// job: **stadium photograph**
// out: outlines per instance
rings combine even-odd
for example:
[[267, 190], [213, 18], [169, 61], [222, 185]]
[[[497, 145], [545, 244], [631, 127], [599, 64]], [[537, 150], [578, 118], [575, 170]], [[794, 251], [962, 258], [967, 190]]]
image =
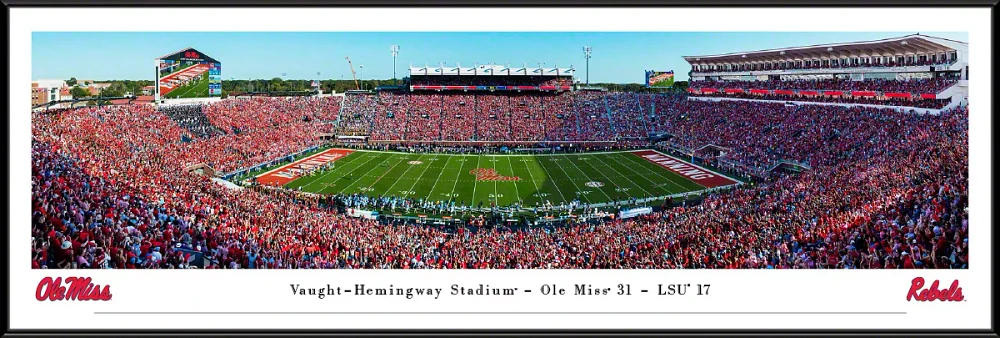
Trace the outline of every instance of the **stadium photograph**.
[[[31, 264], [33, 269], [968, 269], [969, 169], [968, 37], [963, 33], [488, 33], [382, 33], [377, 40], [363, 33], [87, 33], [86, 44], [144, 58], [113, 60], [87, 56], [76, 33], [33, 33], [31, 140]], [[141, 37], [160, 44], [120, 43]], [[58, 58], [71, 52], [80, 58]]]

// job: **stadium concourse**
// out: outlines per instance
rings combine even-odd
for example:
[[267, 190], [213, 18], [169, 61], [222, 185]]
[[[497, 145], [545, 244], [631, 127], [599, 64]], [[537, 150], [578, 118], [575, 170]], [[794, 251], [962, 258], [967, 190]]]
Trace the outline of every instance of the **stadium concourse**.
[[[706, 100], [696, 93], [630, 93], [564, 89], [568, 78], [531, 77], [527, 68], [522, 76], [494, 76], [412, 77], [409, 89], [319, 97], [273, 98], [234, 98], [193, 106], [117, 105], [32, 113], [32, 268], [269, 268], [426, 268], [435, 269], [608, 268], [896, 269], [968, 267], [968, 104], [951, 104], [933, 113], [917, 113], [912, 99], [877, 96], [880, 105], [793, 103], [728, 97]], [[568, 217], [560, 222], [541, 224], [492, 224], [487, 217], [473, 217], [445, 226], [381, 217], [354, 217], [355, 208], [379, 209], [387, 204], [418, 202], [400, 196], [314, 195], [262, 184], [233, 188], [216, 183], [220, 178], [273, 164], [286, 167], [289, 157], [342, 159], [377, 150], [448, 154], [488, 154], [509, 152], [518, 148], [549, 153], [649, 149], [688, 156], [706, 167], [751, 178], [750, 182], [725, 191], [713, 191], [681, 204], [669, 200], [638, 217]], [[945, 80], [905, 84], [906, 79], [857, 83], [864, 90], [937, 90]], [[515, 181], [509, 177], [476, 168], [475, 174]], [[807, 88], [794, 82], [770, 88]], [[834, 83], [814, 85], [849, 90]], [[348, 137], [330, 142], [331, 135]], [[588, 214], [582, 207], [571, 212]]]

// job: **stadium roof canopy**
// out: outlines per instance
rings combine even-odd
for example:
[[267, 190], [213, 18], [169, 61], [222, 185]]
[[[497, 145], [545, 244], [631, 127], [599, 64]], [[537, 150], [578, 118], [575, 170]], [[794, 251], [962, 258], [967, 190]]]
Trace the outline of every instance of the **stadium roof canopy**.
[[707, 64], [760, 62], [805, 59], [832, 59], [853, 57], [931, 54], [937, 54], [959, 50], [966, 51], [969, 45], [965, 42], [917, 34], [913, 34], [900, 37], [877, 40], [793, 47], [712, 55], [690, 56], [684, 56], [685, 60], [692, 64]]
[[214, 63], [220, 63], [217, 60], [207, 55], [202, 53], [194, 48], [189, 47], [179, 51], [159, 57], [157, 60], [187, 61], [192, 61]]
[[573, 76], [575, 72], [574, 67], [565, 68], [553, 67], [555, 68], [519, 66], [491, 65], [477, 65], [470, 67], [464, 67], [459, 64], [452, 66], [446, 66], [442, 64], [438, 67], [425, 66], [423, 67], [415, 67], [411, 65], [409, 69], [410, 76], [431, 76], [436, 75], [459, 76], [551, 76]]

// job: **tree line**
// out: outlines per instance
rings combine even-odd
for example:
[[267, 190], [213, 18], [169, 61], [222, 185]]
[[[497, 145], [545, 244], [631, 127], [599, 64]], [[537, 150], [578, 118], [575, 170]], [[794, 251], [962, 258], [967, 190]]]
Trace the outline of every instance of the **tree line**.
[[[302, 80], [282, 79], [277, 77], [270, 79], [231, 79], [222, 81], [223, 96], [240, 93], [283, 92], [304, 92], [313, 90], [312, 84], [313, 80]], [[109, 87], [103, 88], [97, 95], [93, 95], [84, 87], [91, 83], [78, 83], [74, 77], [66, 81], [67, 85], [71, 86], [71, 94], [74, 98], [95, 97], [119, 97], [128, 94], [137, 96], [142, 95], [142, 87], [154, 85], [153, 80], [119, 80], [93, 81], [97, 83], [110, 83]], [[320, 89], [325, 93], [336, 92], [340, 93], [361, 88], [370, 90], [383, 86], [405, 85], [409, 79], [378, 79], [358, 80], [356, 84], [355, 80], [319, 80]], [[656, 89], [646, 88], [644, 84], [634, 83], [621, 84], [613, 83], [593, 83], [590, 87], [603, 87], [610, 91], [637, 92], [661, 92], [665, 89]], [[686, 91], [688, 87], [688, 81], [675, 81], [673, 88], [668, 90]]]
[[[273, 78], [269, 80], [265, 79], [248, 80], [244, 79], [237, 79], [223, 80], [222, 87], [224, 93], [273, 92], [302, 91], [313, 91], [312, 84], [313, 80], [287, 80], [279, 78]], [[402, 85], [405, 83], [403, 79], [394, 80], [390, 79], [381, 80], [377, 79], [370, 79], [366, 80], [359, 80], [356, 84], [354, 80], [319, 80], [319, 88], [325, 93], [329, 93], [334, 91], [342, 93], [348, 90], [365, 89], [371, 90], [377, 87], [386, 86]]]
[[[65, 81], [67, 85], [71, 87], [70, 94], [75, 98], [102, 97], [121, 97], [127, 94], [137, 96], [142, 95], [142, 88], [146, 86], [151, 86], [155, 82], [151, 80], [116, 80], [94, 81], [80, 82], [74, 77]], [[89, 89], [84, 87], [99, 83], [100, 84], [111, 83], [108, 87], [102, 88], [96, 95], [92, 95]]]
[[635, 83], [622, 84], [610, 83], [593, 83], [588, 86], [593, 87], [601, 87], [607, 89], [608, 91], [631, 92], [637, 92], [641, 93], [646, 92], [680, 91], [686, 91], [688, 88], [688, 81], [675, 81], [673, 85], [670, 89], [658, 88], [646, 88], [645, 84]]

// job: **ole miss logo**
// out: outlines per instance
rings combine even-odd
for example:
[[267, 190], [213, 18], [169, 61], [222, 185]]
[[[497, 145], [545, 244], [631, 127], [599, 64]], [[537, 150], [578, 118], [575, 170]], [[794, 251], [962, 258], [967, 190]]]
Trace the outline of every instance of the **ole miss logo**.
[[198, 52], [192, 51], [187, 51], [185, 52], [184, 53], [184, 57], [189, 58], [194, 58], [196, 59], [200, 57]]
[[475, 176], [477, 181], [518, 181], [522, 178], [515, 176], [504, 176], [497, 173], [495, 169], [485, 168], [478, 168], [473, 170], [469, 173]]
[[45, 277], [39, 283], [36, 289], [36, 299], [39, 301], [76, 300], [85, 301], [94, 300], [107, 301], [113, 298], [108, 284], [103, 286], [92, 283], [91, 277], [68, 277], [64, 280], [61, 276], [54, 279], [51, 277]]
[[957, 279], [952, 282], [949, 288], [939, 289], [940, 281], [936, 280], [925, 289], [926, 281], [921, 277], [917, 277], [912, 280], [911, 286], [907, 295], [907, 301], [915, 300], [918, 301], [963, 301], [964, 299], [961, 288]]

